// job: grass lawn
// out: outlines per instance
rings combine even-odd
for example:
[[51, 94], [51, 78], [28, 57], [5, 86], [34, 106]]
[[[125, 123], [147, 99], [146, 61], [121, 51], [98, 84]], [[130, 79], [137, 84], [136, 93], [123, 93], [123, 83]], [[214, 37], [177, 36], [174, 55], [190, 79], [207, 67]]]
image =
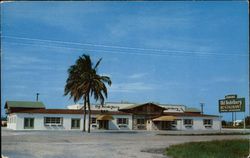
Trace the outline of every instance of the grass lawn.
[[247, 158], [249, 149], [249, 141], [246, 139], [238, 139], [236, 140], [224, 140], [218, 141], [196, 142], [191, 142], [177, 145], [173, 145], [166, 149], [166, 150], [165, 154], [173, 158]]

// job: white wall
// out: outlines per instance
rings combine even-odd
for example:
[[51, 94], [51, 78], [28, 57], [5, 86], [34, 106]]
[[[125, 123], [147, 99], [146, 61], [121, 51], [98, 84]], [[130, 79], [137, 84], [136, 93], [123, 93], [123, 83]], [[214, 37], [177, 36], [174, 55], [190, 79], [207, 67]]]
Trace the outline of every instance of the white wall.
[[[24, 129], [24, 118], [34, 118], [34, 130], [82, 130], [83, 128], [83, 115], [81, 114], [33, 114], [21, 113], [17, 113], [10, 116], [13, 117], [11, 118], [15, 117], [17, 122], [15, 123], [7, 123], [7, 128], [17, 130], [31, 130], [29, 129]], [[109, 121], [109, 129], [114, 130], [131, 130], [132, 128], [132, 115], [112, 115], [114, 119]], [[61, 126], [48, 126], [44, 125], [44, 117], [62, 117], [63, 119], [63, 125]], [[73, 118], [80, 119], [80, 129], [71, 129], [71, 119]], [[128, 118], [129, 120], [127, 127], [119, 127], [119, 125], [117, 123], [117, 118]], [[98, 123], [94, 124], [91, 124], [91, 130], [92, 130], [98, 129]], [[86, 131], [88, 128], [88, 115], [86, 115]], [[91, 117], [95, 117], [95, 118], [99, 115], [91, 115]], [[96, 128], [93, 127], [93, 125], [96, 125]]]
[[[113, 117], [114, 119], [109, 121], [109, 129], [116, 130], [132, 130], [132, 115], [113, 115]], [[127, 127], [119, 127], [119, 125], [117, 123], [117, 118], [126, 118], [128, 119], [128, 123]]]
[[[27, 130], [25, 129], [24, 128], [24, 119], [25, 117], [30, 118], [34, 118], [34, 130], [82, 130], [83, 128], [83, 115], [81, 114], [33, 114], [19, 113], [15, 113], [17, 114], [12, 114], [8, 116], [8, 120], [10, 120], [12, 120], [11, 123], [8, 121], [7, 124], [7, 128], [17, 130]], [[221, 123], [219, 117], [179, 117], [177, 121], [176, 129], [179, 130], [219, 130], [221, 125]], [[109, 121], [109, 129], [112, 130], [132, 130], [132, 115], [112, 115], [114, 119]], [[61, 126], [45, 126], [44, 123], [44, 117], [63, 117], [63, 125]], [[80, 120], [80, 129], [71, 129], [71, 119], [73, 118], [79, 118]], [[120, 127], [117, 123], [117, 118], [128, 118], [128, 123], [127, 127]], [[188, 128], [187, 129], [185, 125], [183, 125], [184, 119], [193, 119], [193, 123], [192, 128]], [[212, 119], [213, 121], [211, 128], [206, 128], [203, 124], [203, 119]], [[99, 129], [98, 128], [98, 122], [95, 124], [91, 124], [91, 130]], [[86, 115], [86, 131], [88, 128], [88, 115]], [[152, 125], [147, 129], [150, 130], [154, 130], [154, 129]], [[91, 117], [95, 117], [95, 118], [99, 115], [91, 115]], [[96, 125], [96, 128], [93, 127], [93, 125]]]
[[17, 122], [18, 120], [16, 115], [14, 114], [10, 114], [12, 115], [8, 115], [7, 118], [7, 128], [16, 130], [17, 126]]
[[[180, 119], [177, 122], [177, 130], [219, 130], [221, 125], [221, 121], [220, 121], [219, 117], [182, 117], [177, 119]], [[203, 124], [203, 120], [205, 119], [209, 119], [213, 120], [213, 124], [212, 124], [211, 128], [206, 128]], [[191, 128], [187, 128], [185, 124], [184, 126], [183, 123], [185, 119], [191, 119], [193, 120], [193, 124]]]
[[[80, 129], [75, 129], [77, 130], [81, 130], [83, 126], [83, 120], [82, 122], [83, 115], [77, 114], [42, 114], [34, 114], [18, 113], [17, 116], [18, 116], [17, 129], [18, 130], [23, 130], [24, 128], [24, 118], [34, 118], [34, 130], [46, 130], [50, 129], [55, 130], [71, 130], [71, 119], [73, 118], [77, 118], [81, 119], [80, 122]], [[63, 125], [61, 126], [45, 126], [44, 123], [44, 117], [63, 117]]]

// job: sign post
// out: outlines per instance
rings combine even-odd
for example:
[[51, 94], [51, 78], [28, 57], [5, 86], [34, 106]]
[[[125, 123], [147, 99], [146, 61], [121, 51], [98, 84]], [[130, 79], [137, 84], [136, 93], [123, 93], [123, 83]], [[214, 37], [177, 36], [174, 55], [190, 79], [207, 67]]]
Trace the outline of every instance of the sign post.
[[246, 131], [246, 120], [245, 111], [244, 113], [244, 135]]
[[222, 131], [222, 117], [220, 112], [220, 134]]
[[245, 110], [245, 98], [236, 98], [234, 99], [223, 99], [219, 100], [219, 112], [244, 112]]
[[218, 102], [219, 108], [219, 112], [220, 114], [224, 112], [232, 112], [232, 119], [233, 117], [233, 113], [234, 111], [236, 116], [236, 112], [244, 112], [244, 131], [245, 129], [245, 98], [237, 98], [237, 95], [233, 94], [234, 95], [229, 95], [225, 96], [225, 99], [220, 99]]

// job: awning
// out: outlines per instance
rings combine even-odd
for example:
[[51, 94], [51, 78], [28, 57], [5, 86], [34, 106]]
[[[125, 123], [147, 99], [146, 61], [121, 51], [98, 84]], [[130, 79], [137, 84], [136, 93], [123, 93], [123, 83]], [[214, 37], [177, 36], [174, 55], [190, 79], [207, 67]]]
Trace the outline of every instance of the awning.
[[96, 119], [99, 120], [113, 120], [114, 118], [110, 115], [99, 115], [99, 117], [98, 115]]
[[173, 121], [177, 118], [176, 117], [172, 116], [161, 116], [152, 120], [155, 121]]

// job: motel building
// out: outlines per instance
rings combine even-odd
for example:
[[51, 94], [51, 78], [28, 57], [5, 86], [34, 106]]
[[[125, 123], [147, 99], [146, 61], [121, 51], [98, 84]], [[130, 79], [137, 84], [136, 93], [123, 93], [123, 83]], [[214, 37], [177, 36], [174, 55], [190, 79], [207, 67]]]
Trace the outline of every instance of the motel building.
[[[138, 104], [122, 102], [106, 102], [104, 106], [96, 105], [92, 105], [91, 120], [88, 120], [88, 114], [86, 114], [86, 128], [88, 128], [88, 122], [91, 121], [91, 130], [219, 130], [221, 125], [220, 117], [215, 115], [202, 114], [200, 110], [193, 108], [189, 108], [184, 105], [161, 104], [149, 102], [148, 103]], [[83, 130], [83, 112], [81, 104], [71, 105], [67, 106], [67, 109], [47, 109], [42, 102], [16, 101], [6, 101], [5, 108], [7, 116], [7, 128], [15, 130]]]

